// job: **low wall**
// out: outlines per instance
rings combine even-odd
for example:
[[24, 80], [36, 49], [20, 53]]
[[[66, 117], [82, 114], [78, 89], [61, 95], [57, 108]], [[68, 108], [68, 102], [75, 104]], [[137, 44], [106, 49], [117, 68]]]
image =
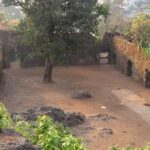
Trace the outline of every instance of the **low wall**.
[[1, 81], [2, 73], [3, 63], [3, 59], [2, 46], [2, 42], [0, 38], [0, 79]]

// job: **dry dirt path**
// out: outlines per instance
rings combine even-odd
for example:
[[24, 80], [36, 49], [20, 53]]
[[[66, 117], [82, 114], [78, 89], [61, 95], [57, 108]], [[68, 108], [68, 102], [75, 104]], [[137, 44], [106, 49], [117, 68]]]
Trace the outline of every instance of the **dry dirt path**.
[[[145, 102], [150, 104], [150, 91], [145, 89], [140, 85], [130, 79], [131, 78], [126, 77], [111, 66], [107, 65], [99, 66], [69, 67], [58, 67], [54, 68], [54, 74], [53, 74], [55, 82], [54, 84], [43, 84], [42, 79], [43, 68], [36, 68], [20, 69], [17, 64], [12, 64], [12, 68], [8, 69], [4, 71], [4, 78], [5, 82], [1, 86], [0, 95], [0, 99], [7, 107], [10, 112], [19, 112], [28, 110], [30, 108], [41, 106], [48, 106], [52, 105], [60, 107], [66, 111], [74, 112], [80, 112], [87, 116], [87, 120], [84, 124], [79, 126], [72, 129], [75, 134], [83, 139], [87, 144], [91, 150], [107, 150], [109, 146], [117, 144], [121, 146], [129, 145], [136, 146], [142, 146], [150, 142], [150, 123], [141, 115], [145, 115], [149, 114], [150, 108], [147, 108], [148, 113], [146, 114], [138, 113], [135, 109], [138, 104], [142, 106]], [[75, 91], [81, 90], [80, 89], [88, 90], [94, 96], [90, 99], [86, 100], [75, 100], [71, 98], [71, 94]], [[132, 108], [134, 106], [132, 101], [132, 107], [126, 102], [126, 98], [121, 97], [125, 93], [124, 90], [128, 90], [130, 94], [136, 95], [142, 99], [142, 102], [140, 103], [134, 99], [135, 107], [133, 110]], [[107, 114], [113, 116], [118, 119], [110, 119], [103, 121], [99, 118], [90, 117], [98, 114]], [[113, 129], [113, 134], [105, 134], [100, 131], [105, 128]], [[117, 91], [119, 90], [123, 90], [122, 94], [116, 94], [112, 91]], [[105, 105], [106, 109], [103, 109]]]

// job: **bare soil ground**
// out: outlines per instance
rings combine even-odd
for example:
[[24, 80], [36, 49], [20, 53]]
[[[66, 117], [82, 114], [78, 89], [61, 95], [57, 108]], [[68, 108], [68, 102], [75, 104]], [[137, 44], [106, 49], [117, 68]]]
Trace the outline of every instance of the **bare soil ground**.
[[[51, 84], [44, 84], [42, 80], [43, 68], [36, 68], [20, 69], [18, 65], [12, 63], [12, 68], [8, 69], [4, 71], [4, 82], [1, 86], [0, 95], [0, 101], [4, 103], [7, 107], [10, 112], [22, 112], [34, 107], [45, 106], [56, 106], [61, 108], [65, 111], [74, 112], [80, 112], [87, 116], [87, 119], [85, 123], [72, 129], [73, 133], [78, 136], [82, 138], [91, 150], [108, 150], [109, 147], [116, 144], [122, 146], [130, 145], [135, 146], [142, 146], [150, 142], [150, 123], [146, 122], [141, 115], [137, 113], [129, 107], [121, 102], [115, 95], [112, 91], [120, 89], [127, 89], [133, 92], [142, 98], [146, 103], [150, 103], [150, 91], [144, 88], [140, 85], [129, 78], [125, 76], [119, 72], [112, 66], [107, 65], [97, 66], [59, 67], [54, 68], [54, 73], [53, 75], [55, 83]], [[90, 99], [80, 100], [76, 100], [71, 98], [72, 93], [83, 89], [88, 91], [94, 96]], [[92, 117], [99, 114], [107, 114], [115, 117], [117, 119], [110, 119], [103, 121], [97, 117]], [[105, 128], [113, 129], [113, 134], [107, 134], [100, 131]]]

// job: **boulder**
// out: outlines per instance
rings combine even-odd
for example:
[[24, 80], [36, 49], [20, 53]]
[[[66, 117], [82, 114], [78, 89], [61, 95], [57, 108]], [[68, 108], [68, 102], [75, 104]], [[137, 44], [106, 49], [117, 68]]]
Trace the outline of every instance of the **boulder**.
[[97, 114], [99, 115], [91, 116], [91, 118], [96, 118], [103, 121], [116, 120], [117, 118], [113, 116], [106, 114]]
[[80, 90], [82, 91], [75, 92], [72, 94], [72, 98], [75, 99], [87, 99], [92, 97], [92, 96], [88, 91]]
[[108, 128], [104, 128], [104, 130], [103, 128], [99, 134], [103, 137], [104, 136], [110, 135], [113, 135], [113, 130]]

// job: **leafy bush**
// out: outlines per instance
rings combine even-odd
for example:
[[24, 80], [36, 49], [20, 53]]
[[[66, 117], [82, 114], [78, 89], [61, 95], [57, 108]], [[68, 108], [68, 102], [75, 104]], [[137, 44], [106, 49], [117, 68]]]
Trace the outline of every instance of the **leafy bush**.
[[132, 41], [137, 41], [141, 47], [145, 48], [148, 47], [150, 35], [150, 25], [149, 27], [150, 21], [150, 15], [148, 14], [141, 13], [137, 15], [132, 18], [131, 23], [129, 27], [128, 32], [127, 31], [126, 35], [128, 38], [134, 40]]
[[69, 131], [68, 129], [64, 128], [64, 126], [55, 124], [52, 119], [46, 116], [42, 116], [37, 119], [37, 126], [35, 130], [35, 139], [37, 140], [33, 141], [37, 143], [35, 144], [39, 144], [41, 145], [43, 150], [86, 150], [86, 149], [81, 142], [81, 140], [74, 137], [72, 135]]
[[29, 123], [25, 121], [18, 121], [17, 123], [16, 121], [15, 130], [16, 131], [21, 134], [21, 135], [25, 137], [30, 141], [34, 140], [34, 136], [33, 138], [34, 134], [34, 130], [33, 126]]
[[11, 128], [11, 127], [13, 123], [10, 115], [5, 107], [1, 102], [0, 105], [0, 132], [2, 128]]

